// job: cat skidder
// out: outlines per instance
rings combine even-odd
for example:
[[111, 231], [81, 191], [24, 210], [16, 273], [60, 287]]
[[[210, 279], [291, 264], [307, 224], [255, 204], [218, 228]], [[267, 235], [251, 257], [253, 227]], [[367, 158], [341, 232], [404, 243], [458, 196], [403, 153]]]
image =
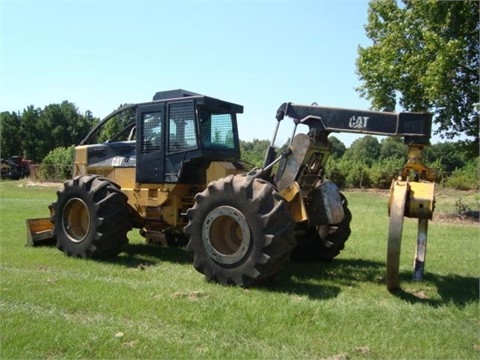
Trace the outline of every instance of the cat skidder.
[[[422, 275], [426, 240], [427, 222], [433, 213], [434, 174], [421, 163], [421, 149], [428, 144], [431, 130], [431, 115], [423, 113], [392, 113], [330, 108], [313, 105], [282, 104], [276, 112], [276, 128], [262, 168], [250, 169], [241, 159], [236, 115], [243, 112], [243, 106], [184, 90], [157, 92], [152, 101], [125, 106], [110, 114], [93, 129], [75, 149], [74, 175], [57, 193], [57, 201], [50, 204], [50, 218], [27, 220], [29, 245], [35, 245], [55, 238], [57, 248], [69, 256], [83, 258], [102, 258], [119, 254], [128, 242], [127, 233], [137, 227], [148, 243], [158, 243], [164, 246], [186, 245], [186, 250], [193, 255], [193, 265], [207, 280], [247, 287], [271, 278], [285, 268], [291, 258], [314, 261], [332, 259], [340, 253], [350, 235], [351, 213], [346, 199], [335, 184], [324, 178], [325, 164], [332, 148], [327, 136], [333, 131], [403, 137], [410, 148], [409, 159], [398, 180], [393, 181], [389, 204], [390, 226], [387, 262], [387, 286], [391, 289], [398, 287], [398, 264], [403, 216], [419, 217], [419, 244], [418, 277]], [[283, 152], [276, 154], [275, 142], [280, 124], [285, 117], [292, 118], [294, 126], [290, 142]], [[299, 126], [306, 131], [296, 133]]]

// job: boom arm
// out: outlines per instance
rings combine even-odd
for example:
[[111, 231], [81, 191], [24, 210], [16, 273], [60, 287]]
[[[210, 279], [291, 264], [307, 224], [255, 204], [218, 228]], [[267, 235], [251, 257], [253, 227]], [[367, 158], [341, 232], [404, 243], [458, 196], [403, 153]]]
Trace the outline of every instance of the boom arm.
[[[277, 111], [277, 126], [285, 116], [293, 118], [295, 126], [294, 135], [298, 123], [309, 126], [309, 135], [299, 134], [291, 138], [288, 153], [282, 154], [283, 160], [279, 165], [274, 180], [281, 194], [287, 198], [291, 209], [298, 209], [295, 213], [298, 222], [306, 218], [311, 226], [320, 215], [334, 209], [334, 206], [322, 208], [321, 201], [315, 202], [316, 189], [320, 189], [319, 182], [323, 176], [323, 170], [330, 147], [327, 139], [330, 132], [343, 132], [389, 136], [404, 137], [404, 141], [408, 146], [408, 161], [396, 180], [392, 181], [388, 207], [390, 219], [389, 224], [387, 255], [387, 288], [392, 291], [400, 288], [399, 281], [399, 260], [404, 216], [418, 219], [417, 247], [414, 266], [414, 280], [423, 280], [427, 239], [428, 219], [432, 218], [435, 201], [435, 172], [422, 163], [422, 149], [430, 143], [432, 115], [427, 113], [395, 113], [321, 107], [316, 105], [298, 105], [284, 102]], [[266, 164], [273, 153], [275, 135], [266, 157]], [[329, 219], [329, 224], [341, 223]], [[323, 224], [318, 223], [319, 230]], [[310, 213], [306, 210], [310, 208]]]
[[320, 132], [343, 132], [378, 135], [404, 137], [405, 143], [428, 144], [431, 134], [432, 115], [428, 113], [420, 113], [402, 112], [398, 113], [335, 108], [323, 107], [315, 105], [300, 105], [289, 103], [284, 103], [278, 108], [276, 117], [279, 122], [286, 116], [293, 118], [295, 123], [306, 124], [310, 129], [314, 129]]

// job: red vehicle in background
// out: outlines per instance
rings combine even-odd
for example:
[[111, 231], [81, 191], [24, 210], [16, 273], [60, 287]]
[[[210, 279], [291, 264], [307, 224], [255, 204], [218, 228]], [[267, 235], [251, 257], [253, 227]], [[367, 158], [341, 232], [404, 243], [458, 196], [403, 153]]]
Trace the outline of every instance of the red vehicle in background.
[[13, 179], [19, 179], [30, 176], [30, 168], [31, 160], [25, 160], [20, 156], [13, 156], [8, 159], [1, 159], [1, 178], [4, 179], [8, 178]]

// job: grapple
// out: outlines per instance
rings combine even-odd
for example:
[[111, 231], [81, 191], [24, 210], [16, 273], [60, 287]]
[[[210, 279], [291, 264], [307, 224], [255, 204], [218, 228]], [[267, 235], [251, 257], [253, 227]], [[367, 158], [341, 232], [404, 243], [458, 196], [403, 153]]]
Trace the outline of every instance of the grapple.
[[428, 220], [432, 219], [435, 203], [435, 173], [422, 163], [422, 146], [415, 144], [409, 146], [409, 159], [404, 169], [398, 179], [392, 181], [388, 206], [389, 220], [389, 225], [387, 251], [387, 272], [386, 281], [387, 287], [391, 292], [400, 289], [399, 273], [400, 263], [400, 254], [404, 217], [414, 218], [418, 218], [417, 244], [413, 268], [413, 280], [423, 280], [426, 256], [426, 251], [428, 227]]

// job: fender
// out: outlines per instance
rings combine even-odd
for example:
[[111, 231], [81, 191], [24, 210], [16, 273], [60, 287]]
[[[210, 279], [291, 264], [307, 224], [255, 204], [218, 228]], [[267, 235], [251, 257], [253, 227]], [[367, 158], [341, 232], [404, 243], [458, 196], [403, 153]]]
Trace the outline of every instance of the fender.
[[339, 190], [337, 186], [332, 181], [326, 181], [317, 185], [310, 195], [310, 206], [307, 206], [310, 225], [316, 226], [329, 224], [331, 225], [340, 223], [343, 219], [345, 215]]
[[297, 223], [308, 220], [310, 226], [331, 225], [340, 223], [344, 217], [344, 210], [340, 193], [337, 186], [329, 180], [316, 186], [314, 190], [311, 192], [310, 196], [304, 199], [301, 194], [301, 189], [297, 182], [294, 182], [289, 186], [279, 192], [289, 204], [291, 214]]

